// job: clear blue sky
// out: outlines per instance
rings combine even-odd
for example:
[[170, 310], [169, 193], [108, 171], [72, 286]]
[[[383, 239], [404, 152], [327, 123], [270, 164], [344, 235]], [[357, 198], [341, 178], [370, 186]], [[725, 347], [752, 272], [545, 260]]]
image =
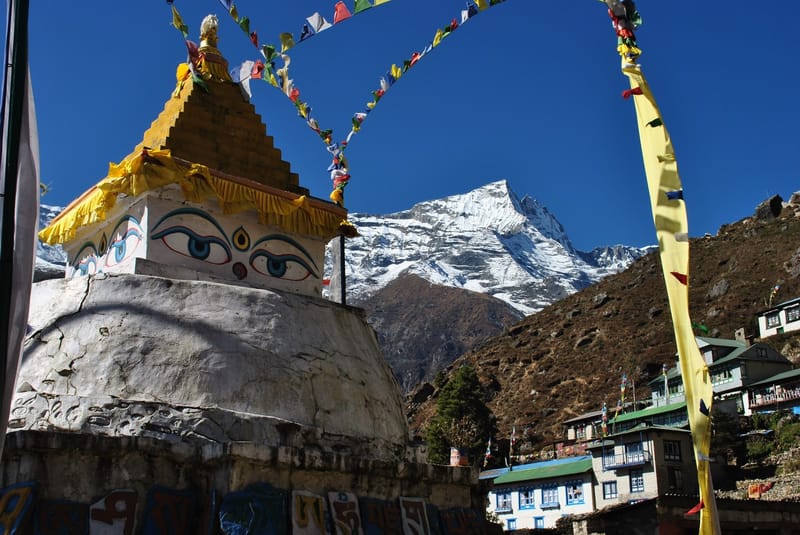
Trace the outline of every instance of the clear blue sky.
[[[561, 221], [578, 249], [618, 243], [641, 246], [655, 243], [632, 102], [620, 98], [628, 80], [620, 73], [615, 38], [604, 4], [596, 0], [508, 0], [469, 20], [400, 79], [371, 113], [347, 150], [352, 176], [344, 197], [349, 211], [383, 214], [410, 208], [416, 202], [461, 193], [498, 179], [507, 179], [516, 193], [537, 198]], [[637, 32], [642, 64], [674, 143], [688, 208], [691, 236], [716, 232], [721, 225], [751, 215], [756, 204], [777, 193], [786, 199], [800, 187], [797, 158], [800, 153], [798, 79], [800, 1], [782, 0], [765, 5], [742, 2], [687, 3], [644, 0], [636, 3], [645, 23]], [[106, 175], [108, 164], [127, 156], [163, 107], [175, 85], [175, 67], [187, 58], [181, 35], [171, 25], [171, 11], [164, 0], [69, 1], [31, 1], [30, 57], [40, 136], [42, 181], [50, 186], [45, 204], [65, 205]], [[333, 128], [337, 140], [347, 135], [352, 114], [363, 110], [387, 69], [423, 49], [465, 6], [464, 0], [392, 0], [331, 28], [292, 49], [291, 76], [323, 128]], [[288, 98], [271, 85], [255, 81], [253, 101], [275, 143], [314, 196], [328, 198], [330, 157], [321, 141], [297, 115]], [[248, 16], [261, 42], [277, 42], [280, 31], [298, 34], [306, 17], [317, 11], [332, 22], [334, 0], [235, 1], [241, 16]], [[214, 12], [220, 19], [220, 48], [232, 66], [260, 56], [217, 0], [174, 0], [196, 41], [203, 16]]]

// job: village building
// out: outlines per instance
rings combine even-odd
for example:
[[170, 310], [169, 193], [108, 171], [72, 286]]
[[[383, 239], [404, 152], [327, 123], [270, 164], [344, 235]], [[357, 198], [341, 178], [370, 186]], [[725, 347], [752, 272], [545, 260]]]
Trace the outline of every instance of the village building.
[[795, 414], [800, 414], [800, 369], [792, 369], [751, 384], [748, 388], [749, 407], [752, 413], [760, 413], [784, 410], [790, 410]]
[[[715, 401], [718, 407], [728, 412], [745, 415], [751, 415], [749, 386], [781, 373], [789, 371], [793, 368], [792, 362], [765, 343], [759, 342], [752, 344], [742, 339], [734, 340], [704, 337], [696, 337], [698, 346], [711, 374]], [[684, 401], [685, 398], [680, 370], [677, 366], [668, 370], [660, 377], [649, 382], [652, 394], [652, 404], [657, 407]]]
[[642, 423], [629, 429], [610, 434], [590, 444], [588, 448], [592, 456], [592, 467], [597, 481], [593, 489], [598, 510], [611, 505], [650, 498], [669, 493], [681, 493], [696, 494], [698, 490], [695, 463], [692, 449], [691, 434], [687, 429]]
[[580, 456], [515, 466], [493, 480], [493, 487], [489, 495], [488, 513], [496, 515], [505, 530], [554, 528], [557, 519], [565, 515], [586, 513], [594, 510], [595, 506], [592, 488], [592, 460], [590, 456]]
[[764, 338], [778, 334], [800, 330], [800, 297], [777, 304], [761, 312], [757, 315], [757, 319], [759, 330], [759, 338]]

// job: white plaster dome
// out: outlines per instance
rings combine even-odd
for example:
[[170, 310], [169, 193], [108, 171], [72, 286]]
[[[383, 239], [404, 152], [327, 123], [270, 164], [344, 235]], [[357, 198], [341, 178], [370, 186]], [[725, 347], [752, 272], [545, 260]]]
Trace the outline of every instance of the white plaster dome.
[[381, 457], [400, 456], [409, 439], [400, 390], [361, 311], [314, 297], [207, 282], [128, 274], [44, 281], [34, 285], [31, 303], [30, 329], [17, 382], [9, 429], [49, 429], [111, 435], [153, 434], [182, 441], [247, 441], [297, 446], [313, 441], [324, 449]]

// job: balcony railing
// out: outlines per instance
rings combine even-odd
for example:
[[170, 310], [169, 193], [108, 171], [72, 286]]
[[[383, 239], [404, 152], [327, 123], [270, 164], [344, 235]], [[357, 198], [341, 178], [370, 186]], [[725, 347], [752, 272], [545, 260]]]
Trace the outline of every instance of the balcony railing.
[[758, 407], [772, 405], [783, 402], [792, 401], [800, 399], [800, 388], [794, 389], [785, 389], [775, 393], [756, 394], [750, 404], [750, 407]]
[[651, 455], [649, 451], [641, 451], [643, 452], [627, 453], [613, 456], [607, 455], [603, 457], [603, 470], [614, 470], [622, 468], [638, 466], [644, 465], [650, 463], [652, 459]]

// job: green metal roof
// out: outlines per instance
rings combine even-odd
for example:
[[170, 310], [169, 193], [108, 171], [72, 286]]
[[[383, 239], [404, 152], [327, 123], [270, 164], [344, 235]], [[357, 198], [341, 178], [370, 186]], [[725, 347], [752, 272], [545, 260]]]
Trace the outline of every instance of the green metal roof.
[[777, 383], [781, 383], [788, 380], [795, 378], [800, 378], [800, 369], [793, 369], [775, 375], [763, 380], [750, 384], [749, 387], [759, 386], [766, 385], [771, 385]]
[[747, 347], [746, 343], [742, 341], [736, 340], [717, 338], [705, 337], [701, 337], [697, 336], [696, 340], [705, 342], [707, 344], [712, 346], [725, 347]]
[[572, 462], [566, 462], [558, 464], [542, 463], [544, 466], [529, 469], [519, 470], [512, 470], [499, 477], [494, 480], [494, 485], [501, 484], [554, 478], [558, 477], [579, 474], [590, 471], [592, 467], [592, 458], [587, 456], [583, 456]]
[[738, 359], [743, 360], [758, 360], [754, 358], [749, 358], [742, 356], [751, 348], [745, 347], [740, 347], [735, 349], [723, 357], [715, 361], [709, 365], [709, 369], [715, 367], [718, 365], [727, 363]]
[[668, 405], [655, 407], [651, 407], [638, 411], [622, 414], [617, 417], [609, 419], [609, 424], [622, 422], [671, 412], [679, 410], [686, 407], [686, 402], [679, 402]]
[[645, 423], [640, 423], [633, 427], [624, 431], [611, 434], [604, 438], [610, 438], [645, 431], [658, 431], [682, 433], [690, 433], [690, 430], [677, 427], [658, 425], [652, 425]]

